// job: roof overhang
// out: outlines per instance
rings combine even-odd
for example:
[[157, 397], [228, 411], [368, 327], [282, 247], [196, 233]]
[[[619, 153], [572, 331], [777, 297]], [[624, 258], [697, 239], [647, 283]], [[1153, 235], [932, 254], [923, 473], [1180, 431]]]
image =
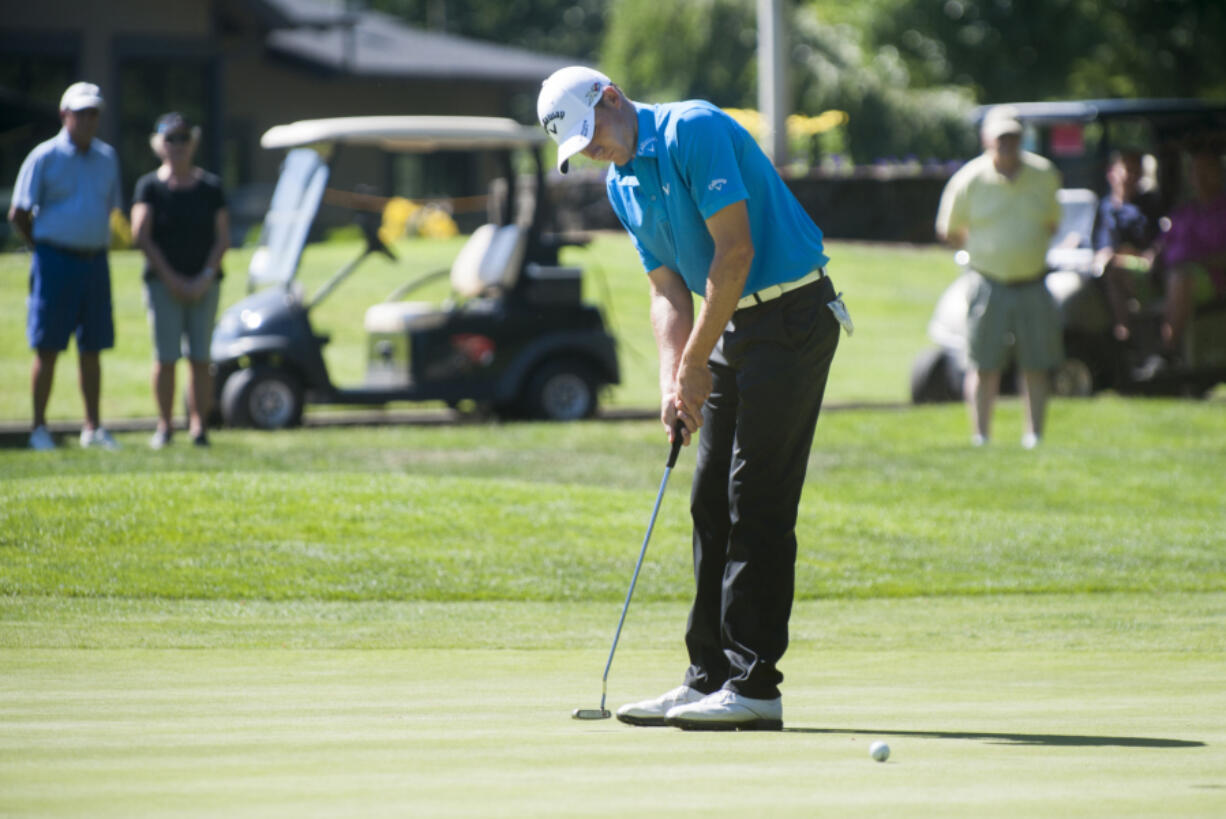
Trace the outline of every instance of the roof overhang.
[[[1226, 114], [1226, 102], [1211, 102], [1193, 99], [1160, 98], [1156, 99], [1105, 99], [1068, 101], [1007, 103], [1016, 110], [1021, 120], [1033, 122], [1089, 122], [1098, 120], [1134, 118], [1145, 119], [1178, 119], [1219, 114]], [[974, 108], [971, 117], [977, 123], [981, 122], [991, 108], [996, 106], [987, 105]]]
[[497, 150], [538, 147], [546, 142], [546, 135], [539, 127], [522, 124], [508, 118], [449, 116], [368, 116], [304, 120], [272, 127], [261, 136], [261, 146], [272, 149], [331, 144], [371, 146], [398, 152], [423, 152], [441, 150]]

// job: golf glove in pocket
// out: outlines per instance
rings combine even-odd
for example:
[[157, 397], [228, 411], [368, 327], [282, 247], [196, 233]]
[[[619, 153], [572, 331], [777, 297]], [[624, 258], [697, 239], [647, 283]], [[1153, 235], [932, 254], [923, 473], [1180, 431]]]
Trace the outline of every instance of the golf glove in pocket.
[[835, 299], [827, 303], [827, 306], [832, 312], [843, 329], [850, 338], [854, 333], [854, 325], [849, 313], [843, 301], [841, 292], [836, 295]]

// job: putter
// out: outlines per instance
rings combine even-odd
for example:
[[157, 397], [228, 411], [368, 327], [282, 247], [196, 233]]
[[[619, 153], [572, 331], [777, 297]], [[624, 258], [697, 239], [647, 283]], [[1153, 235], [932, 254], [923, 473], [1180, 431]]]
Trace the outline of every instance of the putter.
[[606, 709], [607, 687], [607, 680], [622, 629], [661, 503], [672, 470], [677, 460], [683, 441], [682, 431], [685, 426], [679, 419], [674, 426], [674, 435], [666, 467], [659, 489], [634, 571], [617, 626], [602, 678], [602, 691], [599, 709], [576, 708], [572, 713], [573, 719], [586, 720], [598, 720], [610, 718], [612, 714]]

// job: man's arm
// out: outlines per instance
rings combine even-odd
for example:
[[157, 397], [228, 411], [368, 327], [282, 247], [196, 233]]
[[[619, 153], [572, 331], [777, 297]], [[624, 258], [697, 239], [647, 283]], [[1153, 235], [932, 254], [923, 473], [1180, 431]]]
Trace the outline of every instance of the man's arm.
[[[693, 296], [681, 276], [669, 268], [661, 266], [648, 273], [651, 290], [650, 319], [659, 355], [659, 379], [661, 395], [661, 420], [668, 432], [670, 440], [677, 415], [677, 370], [694, 325]], [[689, 434], [687, 430], [682, 434], [688, 444]]]
[[939, 202], [938, 211], [934, 227], [937, 238], [955, 249], [960, 249], [965, 246], [968, 234], [968, 218], [964, 175], [961, 171], [953, 176], [946, 185]]
[[954, 230], [950, 230], [946, 233], [942, 235], [938, 235], [938, 238], [943, 241], [950, 247], [954, 249], [962, 249], [966, 243], [968, 232], [966, 228], [961, 228]]
[[715, 246], [714, 253], [708, 273], [705, 297], [681, 355], [676, 374], [676, 402], [679, 416], [691, 434], [702, 424], [701, 409], [712, 389], [712, 377], [707, 365], [709, 357], [737, 307], [754, 257], [754, 250], [746, 203], [742, 200], [726, 206], [705, 221]]
[[33, 246], [32, 229], [33, 219], [30, 211], [13, 206], [9, 210], [8, 218], [13, 227], [25, 244]]
[[12, 191], [11, 206], [7, 217], [23, 241], [29, 246], [33, 247], [33, 212], [41, 202], [42, 161], [38, 148], [24, 159], [20, 168]]

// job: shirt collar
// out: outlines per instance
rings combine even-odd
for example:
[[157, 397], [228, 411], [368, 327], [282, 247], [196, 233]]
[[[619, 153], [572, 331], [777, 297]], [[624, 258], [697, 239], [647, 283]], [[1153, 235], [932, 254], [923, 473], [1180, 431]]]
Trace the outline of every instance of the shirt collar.
[[75, 154], [79, 153], [88, 155], [94, 152], [95, 146], [96, 138], [91, 141], [88, 147], [85, 151], [80, 151], [76, 145], [71, 139], [65, 127], [61, 128], [55, 139], [58, 145], [68, 152]]
[[636, 157], [654, 157], [658, 156], [659, 139], [656, 125], [655, 106], [633, 103], [637, 114], [638, 132], [638, 143]]

